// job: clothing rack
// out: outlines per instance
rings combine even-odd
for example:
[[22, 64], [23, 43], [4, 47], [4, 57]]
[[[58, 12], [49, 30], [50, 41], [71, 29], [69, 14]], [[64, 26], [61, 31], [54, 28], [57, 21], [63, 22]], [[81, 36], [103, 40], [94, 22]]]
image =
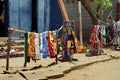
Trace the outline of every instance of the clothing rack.
[[[9, 60], [10, 56], [11, 44], [11, 39], [12, 35], [14, 32], [22, 34], [25, 34], [27, 32], [25, 31], [20, 30], [13, 28], [8, 28], [8, 44], [7, 49], [9, 50], [7, 50], [6, 63], [6, 70], [9, 70]], [[56, 57], [55, 62], [56, 60], [56, 65], [58, 61], [58, 57], [57, 57], [59, 53], [57, 50], [57, 55], [54, 57]], [[57, 30], [60, 31], [61, 30], [63, 26], [62, 26]], [[57, 38], [57, 45], [55, 46], [58, 46], [58, 35]], [[25, 68], [27, 63], [25, 61], [24, 66]]]

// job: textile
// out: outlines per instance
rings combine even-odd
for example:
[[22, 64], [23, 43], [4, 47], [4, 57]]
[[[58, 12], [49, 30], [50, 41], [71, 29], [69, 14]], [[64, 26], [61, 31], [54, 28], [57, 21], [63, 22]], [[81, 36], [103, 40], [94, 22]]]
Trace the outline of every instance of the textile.
[[[51, 31], [48, 31], [48, 34], [47, 38], [48, 42], [48, 46], [50, 57], [53, 57], [54, 56], [53, 45], [51, 39]], [[52, 38], [52, 40], [53, 40], [53, 39]]]
[[26, 66], [26, 64], [28, 56], [28, 32], [26, 32], [25, 35], [25, 48], [24, 46], [25, 50], [24, 57], [25, 59], [24, 66]]
[[40, 59], [41, 58], [40, 47], [40, 35], [37, 33], [35, 33], [35, 59]]
[[90, 40], [92, 48], [93, 46], [94, 48], [95, 43], [99, 43], [100, 41], [99, 37], [100, 33], [99, 35], [100, 25], [94, 25], [92, 29]]
[[72, 21], [65, 21], [64, 25], [63, 26], [63, 34], [61, 40], [62, 38], [62, 44], [64, 52], [63, 55], [64, 58], [70, 58], [73, 53], [76, 46], [75, 45], [75, 41], [74, 36], [75, 38], [73, 26], [71, 22]]
[[43, 58], [47, 58], [45, 57], [49, 56], [48, 45], [47, 36], [47, 32], [44, 32], [40, 33], [41, 38], [40, 39], [41, 43], [40, 47], [41, 57]]
[[119, 21], [117, 22], [116, 23], [116, 34], [114, 39], [113, 40], [113, 45], [117, 45], [120, 46], [120, 21]]
[[35, 33], [34, 32], [30, 32], [29, 35], [28, 39], [29, 39], [28, 45], [29, 43], [28, 48], [28, 56], [35, 57]]

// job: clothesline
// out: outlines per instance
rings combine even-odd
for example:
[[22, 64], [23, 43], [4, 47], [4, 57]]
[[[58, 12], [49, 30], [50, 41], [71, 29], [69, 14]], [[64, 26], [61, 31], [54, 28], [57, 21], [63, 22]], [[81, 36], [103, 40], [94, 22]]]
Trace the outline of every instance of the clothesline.
[[[13, 28], [8, 28], [9, 31], [17, 32], [23, 34], [27, 33], [25, 32], [27, 31], [20, 30]], [[57, 30], [59, 31], [64, 27], [62, 26]]]
[[[16, 32], [21, 34], [25, 34], [26, 33], [26, 31], [20, 30], [19, 29], [15, 29], [15, 28], [8, 28], [8, 32], [9, 32], [9, 37], [8, 37], [8, 51], [7, 51], [7, 56], [6, 56], [6, 70], [8, 70], [9, 69], [9, 54], [10, 54], [10, 49], [11, 49], [11, 37], [12, 37], [12, 35], [14, 32]], [[63, 28], [63, 25], [58, 29], [58, 32]], [[57, 59], [56, 59], [56, 63], [57, 63]], [[56, 58], [57, 58], [57, 57]]]

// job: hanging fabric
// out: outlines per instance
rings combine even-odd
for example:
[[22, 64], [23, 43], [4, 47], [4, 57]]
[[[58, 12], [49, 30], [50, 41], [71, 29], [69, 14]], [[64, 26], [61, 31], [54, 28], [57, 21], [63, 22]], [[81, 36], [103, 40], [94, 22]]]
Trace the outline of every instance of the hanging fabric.
[[[97, 44], [100, 43], [99, 34], [100, 36], [99, 31], [100, 33], [99, 29], [100, 31], [100, 25], [94, 25], [92, 28], [91, 37], [90, 38], [91, 46], [94, 47], [95, 47], [96, 42]], [[97, 46], [97, 47], [101, 47], [99, 46], [101, 45]]]
[[113, 45], [120, 46], [120, 19], [117, 23], [116, 21], [116, 34], [114, 39], [113, 40]]
[[101, 42], [102, 46], [107, 45], [106, 42], [106, 26], [105, 25], [101, 25], [101, 39], [102, 37]]
[[25, 35], [25, 48], [24, 46], [25, 50], [24, 57], [25, 58], [24, 67], [25, 67], [27, 62], [28, 56], [28, 32], [26, 32]]
[[40, 47], [40, 34], [36, 33], [35, 34], [35, 59], [40, 59], [41, 58]]
[[[8, 17], [9, 21], [9, 24], [8, 22], [9, 27], [10, 27], [22, 30], [27, 31], [31, 31], [32, 18], [31, 11], [32, 4], [32, 0], [8, 0], [8, 5], [9, 11], [8, 9], [9, 13], [8, 11], [9, 15], [9, 19]], [[21, 35], [17, 33], [12, 35], [15, 37], [18, 37], [18, 35]]]
[[41, 43], [40, 47], [41, 51], [40, 49], [41, 55], [42, 58], [47, 58], [45, 57], [49, 56], [48, 46], [47, 37], [47, 31], [45, 32], [40, 33], [41, 38], [40, 39]]
[[48, 43], [48, 47], [50, 55], [50, 57], [53, 57], [54, 56], [53, 45], [51, 39], [51, 31], [48, 31], [48, 37], [47, 35]]
[[33, 32], [29, 32], [28, 41], [28, 56], [33, 57], [35, 57], [35, 33]]
[[73, 31], [73, 26], [71, 22], [72, 21], [65, 21], [63, 27], [62, 38], [61, 38], [63, 50], [64, 54], [63, 52], [63, 58], [70, 58], [74, 51], [75, 45], [73, 33], [74, 29]]

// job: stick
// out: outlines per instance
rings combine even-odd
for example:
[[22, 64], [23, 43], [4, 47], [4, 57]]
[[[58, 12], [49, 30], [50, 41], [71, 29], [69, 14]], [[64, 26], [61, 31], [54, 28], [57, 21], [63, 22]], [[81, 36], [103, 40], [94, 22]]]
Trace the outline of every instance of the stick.
[[17, 32], [23, 34], [27, 33], [24, 31], [13, 28], [8, 28], [8, 30], [12, 30], [13, 32]]
[[9, 34], [8, 41], [8, 48], [7, 49], [9, 50], [7, 50], [6, 63], [6, 70], [9, 70], [9, 56], [11, 48], [11, 41], [12, 33], [15, 31], [13, 30], [8, 29]]

